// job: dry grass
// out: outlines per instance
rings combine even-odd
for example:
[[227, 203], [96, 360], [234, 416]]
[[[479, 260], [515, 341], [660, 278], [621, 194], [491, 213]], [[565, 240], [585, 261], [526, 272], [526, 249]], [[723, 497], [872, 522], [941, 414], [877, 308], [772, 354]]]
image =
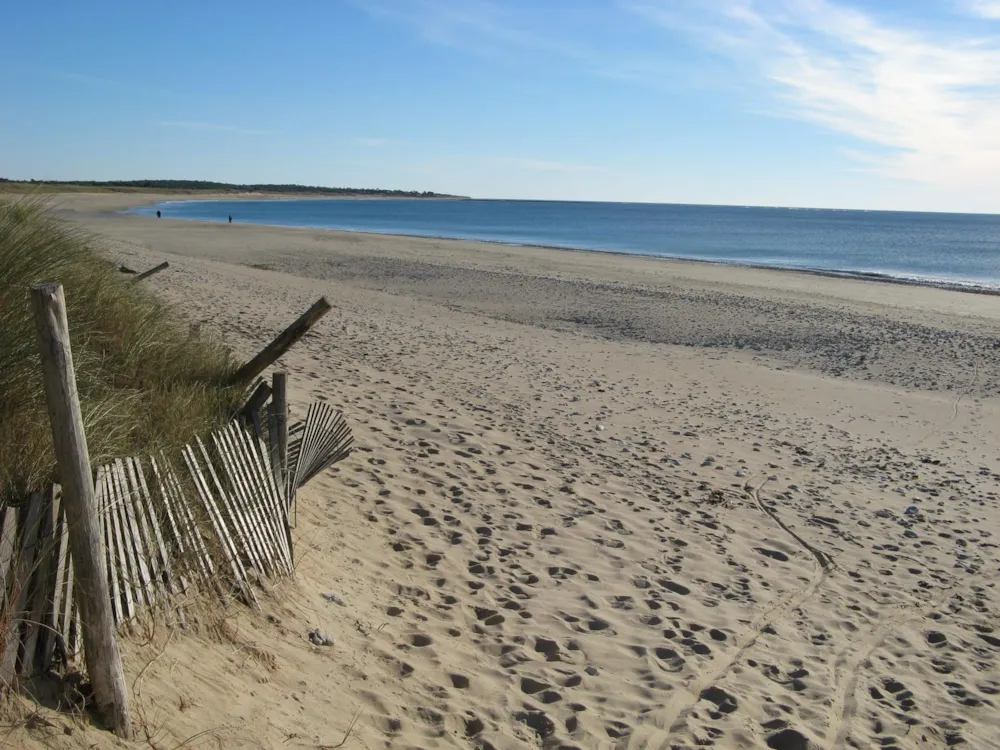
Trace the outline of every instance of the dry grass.
[[94, 251], [96, 240], [52, 218], [41, 201], [34, 199], [0, 205], [0, 499], [18, 498], [54, 479], [54, 464], [33, 320], [28, 306], [28, 286], [41, 281], [58, 281], [64, 285], [76, 375], [92, 461], [96, 465], [115, 457], [178, 447], [195, 435], [223, 424], [243, 391], [224, 386], [235, 367], [225, 347], [190, 335], [187, 327], [167, 307], [117, 271]]

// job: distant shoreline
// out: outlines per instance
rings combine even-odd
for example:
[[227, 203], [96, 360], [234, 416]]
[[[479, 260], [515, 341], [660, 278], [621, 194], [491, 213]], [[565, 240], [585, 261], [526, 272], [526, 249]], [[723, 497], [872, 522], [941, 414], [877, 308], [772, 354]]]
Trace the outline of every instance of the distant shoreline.
[[178, 180], [92, 181], [25, 181], [0, 178], [0, 193], [51, 194], [69, 193], [122, 194], [151, 193], [199, 196], [222, 195], [280, 198], [395, 198], [441, 200], [471, 200], [468, 196], [436, 193], [432, 191], [413, 191], [354, 188], [337, 188], [291, 184], [241, 184]]
[[[240, 225], [373, 236], [399, 237], [452, 242], [481, 243], [489, 245], [530, 248], [633, 258], [640, 258], [677, 263], [687, 263], [803, 274], [812, 276], [937, 289], [1000, 297], [1000, 288], [970, 281], [950, 281], [942, 279], [911, 278], [878, 272], [841, 270], [764, 264], [749, 262], [718, 260], [671, 255], [569, 246], [440, 235], [415, 234], [301, 225], [240, 221]], [[172, 200], [168, 197], [166, 201], [160, 200], [145, 201], [114, 212], [141, 218], [149, 218], [141, 214], [131, 213], [131, 209]], [[171, 217], [167, 220], [213, 225], [225, 222], [202, 219]], [[296, 200], [300, 196], [251, 196], [267, 200]], [[206, 197], [177, 202], [218, 201], [223, 199]], [[307, 199], [338, 199], [340, 196], [312, 196]], [[372, 196], [356, 196], [357, 200]]]

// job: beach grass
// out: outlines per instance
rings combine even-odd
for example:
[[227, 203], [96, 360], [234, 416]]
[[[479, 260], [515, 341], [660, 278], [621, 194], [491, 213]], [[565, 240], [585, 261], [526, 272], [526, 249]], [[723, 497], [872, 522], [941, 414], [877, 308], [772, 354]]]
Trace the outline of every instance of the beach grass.
[[98, 240], [53, 218], [40, 198], [0, 203], [0, 494], [5, 500], [19, 497], [56, 479], [52, 442], [28, 290], [32, 283], [56, 281], [64, 285], [75, 370], [92, 463], [98, 465], [114, 458], [177, 447], [190, 441], [194, 435], [224, 423], [243, 391], [226, 385], [237, 364], [221, 344], [191, 335], [186, 322], [96, 252]]

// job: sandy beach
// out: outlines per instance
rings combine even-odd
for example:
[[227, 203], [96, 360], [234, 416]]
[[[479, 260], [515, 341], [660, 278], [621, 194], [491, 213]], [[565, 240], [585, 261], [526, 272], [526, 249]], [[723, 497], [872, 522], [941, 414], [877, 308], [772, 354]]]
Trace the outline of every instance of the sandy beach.
[[[136, 196], [69, 195], [58, 198], [58, 213], [99, 235], [108, 258], [140, 270], [167, 259], [171, 267], [146, 283], [242, 356], [250, 355], [321, 295], [334, 309], [285, 359], [293, 412], [322, 399], [343, 410], [358, 442], [354, 455], [314, 481], [300, 496], [296, 529], [298, 576], [267, 593], [264, 616], [235, 608], [201, 630], [130, 638], [126, 653], [129, 683], [154, 747], [174, 748], [200, 732], [204, 747], [318, 748], [336, 746], [370, 748], [887, 748], [1000, 747], [1000, 599], [997, 592], [1000, 467], [1000, 305], [996, 297], [813, 275], [589, 253], [324, 231], [156, 220], [115, 214]], [[47, 747], [119, 746], [94, 729], [65, 734], [55, 728], [24, 734]], [[305, 635], [318, 625], [335, 637], [334, 648], [314, 648]]]

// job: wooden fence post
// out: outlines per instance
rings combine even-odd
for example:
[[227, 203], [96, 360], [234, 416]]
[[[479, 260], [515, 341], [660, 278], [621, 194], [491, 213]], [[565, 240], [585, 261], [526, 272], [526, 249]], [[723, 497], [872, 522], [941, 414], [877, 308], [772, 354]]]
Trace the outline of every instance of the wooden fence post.
[[31, 286], [31, 302], [34, 314], [58, 472], [63, 491], [62, 501], [67, 524], [82, 625], [86, 664], [98, 710], [116, 734], [130, 740], [133, 732], [129, 713], [128, 698], [113, 616], [89, 455], [75, 379], [63, 290], [61, 284], [49, 283]]
[[275, 474], [277, 482], [283, 489], [287, 489], [287, 463], [288, 423], [287, 382], [287, 371], [277, 371], [272, 374], [272, 406], [274, 413], [276, 430], [275, 443], [277, 463]]
[[266, 347], [252, 359], [240, 368], [231, 378], [231, 383], [249, 383], [279, 358], [295, 343], [321, 318], [332, 308], [326, 298], [321, 298], [279, 335]]

